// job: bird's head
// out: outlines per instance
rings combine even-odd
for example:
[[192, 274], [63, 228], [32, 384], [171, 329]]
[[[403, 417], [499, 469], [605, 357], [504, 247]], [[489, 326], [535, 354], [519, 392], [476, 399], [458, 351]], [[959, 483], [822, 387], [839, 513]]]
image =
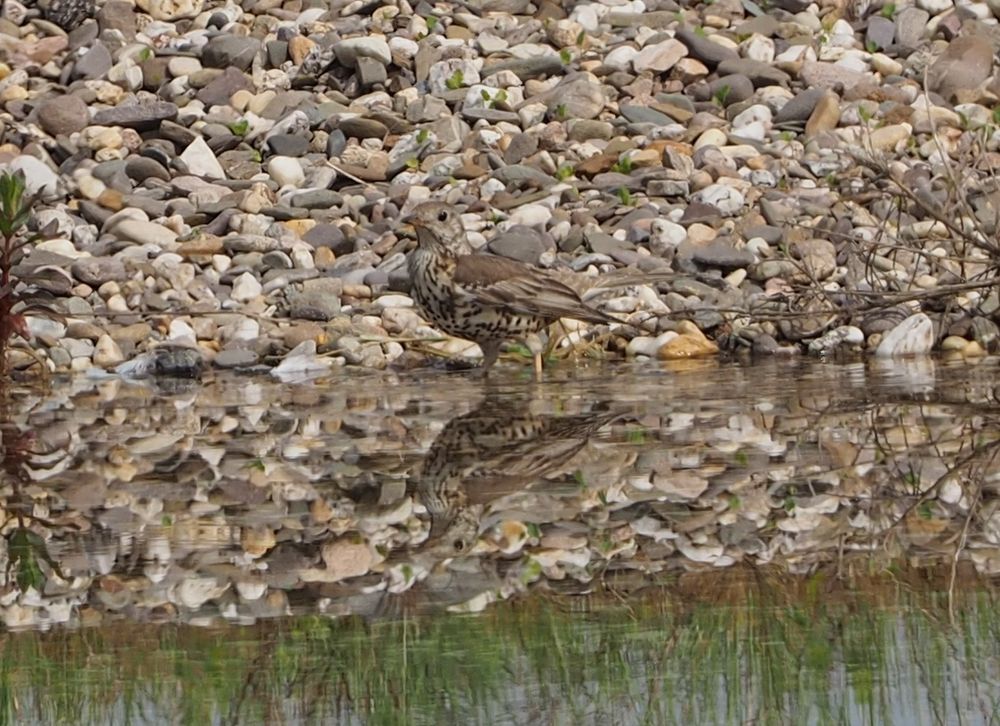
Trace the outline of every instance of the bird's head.
[[471, 251], [459, 212], [454, 206], [438, 202], [426, 202], [418, 205], [406, 219], [415, 229], [418, 243], [421, 248], [458, 255], [467, 254]]

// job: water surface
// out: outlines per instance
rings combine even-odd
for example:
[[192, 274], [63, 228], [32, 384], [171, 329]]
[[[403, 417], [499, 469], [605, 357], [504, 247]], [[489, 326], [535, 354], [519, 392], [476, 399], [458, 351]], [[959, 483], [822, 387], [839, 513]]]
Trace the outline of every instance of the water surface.
[[53, 382], [47, 390], [12, 390], [0, 414], [3, 430], [2, 546], [0, 717], [13, 722], [72, 722], [117, 723], [683, 723], [989, 723], [995, 720], [998, 668], [995, 575], [1000, 569], [997, 367], [926, 360], [891, 364], [778, 361], [752, 365], [697, 363], [676, 366], [555, 368], [540, 385], [511, 365], [484, 382], [472, 372], [348, 373], [293, 386], [253, 377], [137, 383], [79, 378]]

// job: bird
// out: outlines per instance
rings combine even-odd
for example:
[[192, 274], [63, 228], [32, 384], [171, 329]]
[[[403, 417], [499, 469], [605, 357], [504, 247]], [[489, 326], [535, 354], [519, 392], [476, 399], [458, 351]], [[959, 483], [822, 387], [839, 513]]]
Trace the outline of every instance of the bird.
[[[585, 303], [580, 293], [552, 272], [512, 259], [474, 251], [468, 241], [459, 213], [450, 205], [438, 202], [424, 202], [415, 207], [407, 220], [416, 231], [417, 248], [410, 253], [408, 260], [412, 298], [426, 319], [445, 333], [477, 343], [483, 351], [482, 371], [487, 375], [499, 356], [501, 345], [509, 339], [522, 339], [532, 346], [535, 334], [563, 317], [598, 324], [619, 324], [623, 322]], [[536, 375], [540, 375], [542, 366], [541, 349], [536, 345], [532, 350]]]

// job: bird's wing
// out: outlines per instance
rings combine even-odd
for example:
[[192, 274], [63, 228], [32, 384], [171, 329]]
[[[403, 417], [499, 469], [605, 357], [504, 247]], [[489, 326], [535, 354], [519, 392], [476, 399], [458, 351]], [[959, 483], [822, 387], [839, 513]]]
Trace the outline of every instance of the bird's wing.
[[513, 312], [553, 319], [565, 317], [595, 323], [612, 323], [620, 321], [584, 304], [576, 291], [543, 270], [503, 257], [481, 254], [474, 254], [458, 257], [452, 280], [469, 297], [485, 306], [501, 308]]

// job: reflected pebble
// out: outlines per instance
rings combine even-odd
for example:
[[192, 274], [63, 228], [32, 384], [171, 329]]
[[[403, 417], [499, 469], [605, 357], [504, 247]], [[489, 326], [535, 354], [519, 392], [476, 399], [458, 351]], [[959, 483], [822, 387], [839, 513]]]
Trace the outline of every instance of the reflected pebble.
[[222, 583], [212, 577], [204, 577], [188, 576], [171, 590], [171, 601], [191, 610], [196, 610], [208, 602], [221, 596], [229, 587], [229, 583]]

